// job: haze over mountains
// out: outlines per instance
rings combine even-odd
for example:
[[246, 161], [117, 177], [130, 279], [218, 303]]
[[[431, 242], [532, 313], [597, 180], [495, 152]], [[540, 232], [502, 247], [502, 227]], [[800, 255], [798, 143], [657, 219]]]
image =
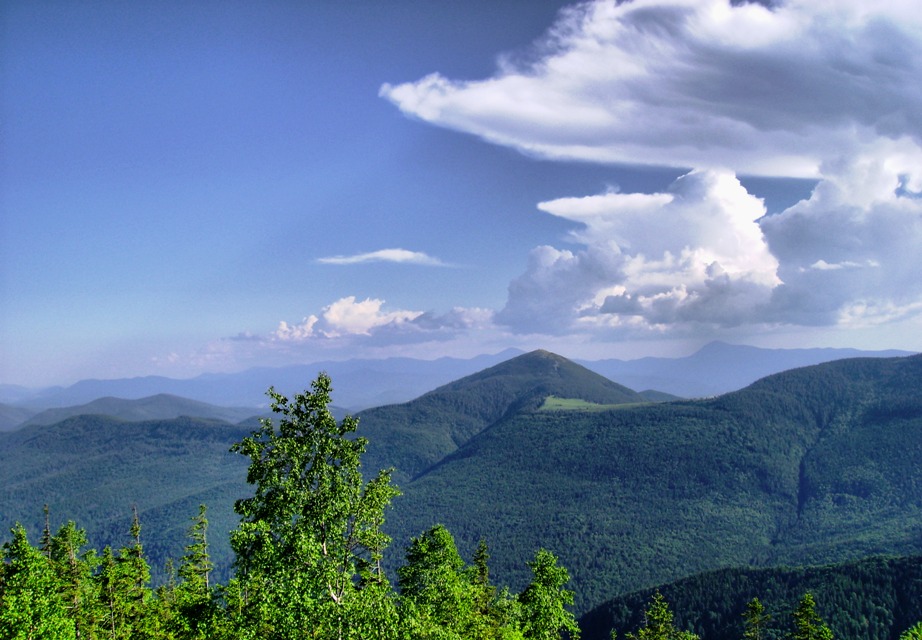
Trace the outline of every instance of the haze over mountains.
[[83, 405], [44, 410], [26, 420], [23, 426], [36, 424], [49, 425], [57, 423], [70, 417], [85, 415], [101, 415], [127, 421], [139, 421], [177, 418], [183, 416], [220, 420], [232, 423], [237, 423], [253, 416], [256, 410], [248, 408], [221, 407], [166, 394], [160, 394], [132, 401], [111, 397], [100, 398]]
[[[363, 466], [367, 477], [390, 466], [403, 493], [387, 514], [386, 530], [394, 537], [387, 562], [397, 565], [410, 538], [440, 521], [451, 530], [467, 558], [480, 538], [488, 540], [496, 582], [519, 588], [527, 577], [525, 563], [539, 546], [553, 550], [570, 573], [580, 613], [618, 595], [722, 567], [835, 562], [882, 553], [922, 553], [922, 468], [917, 463], [922, 451], [922, 357], [847, 359], [774, 374], [741, 390], [709, 399], [660, 403], [555, 354], [539, 350], [513, 358], [430, 391], [410, 402], [361, 411], [359, 433], [370, 440]], [[247, 494], [244, 460], [227, 452], [231, 444], [249, 433], [250, 427], [197, 418], [158, 419], [132, 422], [97, 415], [72, 417], [52, 425], [32, 425], [0, 435], [0, 529], [19, 519], [35, 534], [42, 528], [42, 504], [49, 503], [55, 524], [71, 518], [87, 529], [94, 545], [120, 544], [127, 534], [131, 505], [137, 504], [155, 571], [168, 556], [181, 556], [189, 521], [201, 501], [209, 505], [215, 559], [226, 575], [230, 558], [225, 534], [234, 524], [233, 501]]]
[[[166, 394], [224, 407], [249, 407], [252, 414], [267, 407], [266, 389], [272, 386], [287, 396], [303, 390], [319, 371], [325, 371], [333, 378], [336, 404], [351, 412], [373, 407], [409, 401], [437, 387], [521, 354], [519, 350], [509, 349], [499, 353], [479, 356], [470, 359], [446, 358], [423, 360], [409, 358], [363, 359], [324, 362], [277, 368], [257, 368], [230, 374], [205, 374], [189, 379], [177, 379], [154, 376], [107, 380], [83, 380], [67, 387], [32, 389], [11, 385], [0, 385], [0, 431], [14, 428], [41, 410], [82, 405], [104, 398], [139, 399]], [[769, 349], [713, 342], [692, 355], [681, 358], [645, 358], [630, 360], [576, 361], [584, 366], [618, 383], [638, 391], [654, 390], [681, 397], [706, 397], [739, 389], [766, 375], [798, 367], [850, 357], [893, 357], [909, 355], [905, 350], [865, 351], [853, 349]], [[192, 415], [212, 415], [205, 413], [188, 413]]]

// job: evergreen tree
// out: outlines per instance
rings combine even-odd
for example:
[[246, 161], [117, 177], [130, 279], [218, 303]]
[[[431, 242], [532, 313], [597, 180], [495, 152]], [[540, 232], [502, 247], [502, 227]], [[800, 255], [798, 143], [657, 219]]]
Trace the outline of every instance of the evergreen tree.
[[474, 565], [471, 569], [471, 580], [474, 591], [474, 603], [479, 620], [479, 625], [483, 630], [482, 637], [511, 637], [511, 630], [519, 628], [522, 615], [521, 606], [517, 598], [510, 595], [507, 587], [500, 591], [490, 582], [488, 562], [490, 558], [486, 541], [481, 538], [473, 558]]
[[627, 633], [628, 640], [697, 640], [697, 636], [689, 631], [680, 630], [675, 626], [673, 614], [664, 597], [657, 590], [644, 613], [644, 625], [635, 633]]
[[49, 541], [49, 550], [52, 563], [57, 575], [61, 596], [69, 615], [74, 620], [77, 638], [93, 638], [101, 614], [99, 607], [99, 596], [93, 574], [99, 563], [95, 550], [84, 550], [87, 540], [85, 531], [76, 527], [74, 521], [67, 521]]
[[899, 640], [922, 640], [922, 621], [914, 625], [905, 631], [900, 635]]
[[569, 574], [564, 567], [558, 566], [556, 555], [542, 548], [537, 553], [534, 560], [528, 564], [533, 573], [533, 580], [518, 598], [522, 606], [523, 626], [525, 638], [539, 640], [559, 638], [564, 631], [572, 639], [579, 638], [580, 632], [573, 615], [565, 607], [574, 604], [573, 592], [565, 589], [564, 585], [569, 581]]
[[123, 602], [124, 598], [124, 582], [115, 556], [110, 546], [104, 548], [100, 563], [100, 569], [97, 575], [98, 591], [101, 603], [102, 614], [101, 627], [105, 637], [114, 640], [130, 637], [129, 631], [126, 627], [126, 608]]
[[209, 576], [213, 568], [208, 549], [208, 531], [207, 508], [200, 504], [198, 515], [193, 518], [193, 523], [188, 533], [191, 543], [184, 548], [186, 552], [181, 561], [178, 574], [181, 581], [177, 584], [172, 571], [168, 572], [173, 583], [161, 590], [160, 601], [166, 605], [165, 600], [169, 599], [168, 607], [172, 609], [168, 626], [175, 637], [180, 638], [198, 639], [210, 637], [217, 622], [218, 610]]
[[263, 419], [260, 429], [231, 448], [251, 459], [246, 481], [255, 486], [254, 495], [234, 503], [242, 522], [230, 536], [241, 590], [241, 608], [248, 633], [271, 638], [299, 638], [322, 629], [333, 637], [345, 637], [355, 632], [345, 623], [346, 612], [382, 617], [376, 633], [384, 638], [390, 633], [388, 620], [395, 611], [389, 589], [377, 587], [388, 584], [381, 568], [381, 557], [390, 539], [381, 531], [385, 509], [399, 492], [390, 483], [390, 472], [384, 471], [365, 484], [360, 469], [360, 459], [368, 441], [350, 435], [357, 429], [357, 420], [349, 416], [339, 424], [329, 409], [331, 385], [328, 375], [322, 373], [312, 384], [311, 392], [296, 395], [292, 401], [270, 389], [273, 411], [280, 414], [277, 430], [270, 419]]
[[149, 632], [147, 626], [148, 608], [152, 594], [149, 586], [150, 580], [150, 569], [144, 557], [140, 534], [141, 526], [137, 508], [133, 506], [132, 510], [133, 516], [130, 531], [132, 542], [129, 546], [121, 549], [118, 561], [123, 578], [123, 583], [126, 589], [125, 598], [126, 613], [129, 627], [133, 630], [133, 637], [137, 638], [143, 633]]
[[753, 598], [748, 604], [746, 610], [743, 615], [744, 621], [744, 627], [743, 640], [761, 640], [765, 637], [766, 629], [771, 617], [765, 610], [764, 606], [758, 598]]
[[0, 637], [11, 640], [28, 640], [48, 638], [67, 640], [76, 639], [75, 626], [60, 596], [59, 585], [50, 561], [42, 552], [30, 545], [24, 527], [18, 524], [11, 530], [13, 539], [3, 545], [3, 559], [0, 565]]
[[112, 640], [145, 638], [155, 634], [157, 623], [151, 601], [152, 593], [149, 587], [150, 577], [150, 569], [144, 557], [140, 536], [141, 526], [136, 507], [134, 508], [131, 529], [130, 527], [131, 544], [120, 549], [117, 556], [108, 545], [104, 550], [97, 578], [99, 589], [99, 596], [102, 602], [102, 627], [106, 636]]
[[790, 636], [791, 640], [832, 640], [833, 634], [816, 612], [816, 604], [812, 594], [806, 593], [801, 599], [793, 614], [794, 629]]
[[47, 503], [43, 506], [44, 522], [40, 551], [47, 557], [51, 558], [51, 540], [50, 509]]
[[210, 575], [213, 569], [213, 564], [209, 556], [207, 508], [203, 503], [199, 508], [199, 514], [193, 518], [193, 524], [189, 531], [188, 536], [192, 541], [185, 549], [186, 553], [183, 558], [179, 571], [179, 576], [192, 591], [202, 594], [210, 594]]

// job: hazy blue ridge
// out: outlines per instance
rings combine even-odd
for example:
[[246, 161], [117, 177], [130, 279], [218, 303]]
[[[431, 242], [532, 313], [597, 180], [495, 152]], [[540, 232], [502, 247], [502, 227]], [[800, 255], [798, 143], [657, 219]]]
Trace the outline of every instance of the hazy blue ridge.
[[[287, 396], [301, 391], [323, 370], [332, 376], [336, 403], [351, 413], [371, 407], [406, 402], [438, 387], [521, 354], [519, 350], [509, 349], [496, 354], [487, 354], [468, 359], [446, 358], [423, 360], [407, 358], [365, 359], [325, 362], [274, 368], [256, 368], [237, 373], [205, 374], [189, 379], [176, 379], [154, 376], [109, 380], [83, 380], [65, 388], [29, 389], [14, 385], [0, 385], [0, 402], [36, 410], [82, 405], [103, 397], [138, 399], [160, 394], [170, 394], [220, 406], [251, 407], [255, 413], [269, 407], [265, 392], [271, 385]], [[645, 358], [630, 360], [576, 361], [591, 370], [632, 389], [667, 393], [679, 397], [706, 397], [737, 390], [764, 376], [790, 369], [850, 357], [897, 357], [911, 354], [897, 350], [871, 352], [852, 349], [768, 349], [714, 342], [690, 356], [679, 358]]]
[[81, 405], [41, 411], [25, 421], [24, 425], [42, 424], [47, 425], [54, 424], [67, 418], [82, 415], [103, 415], [127, 421], [161, 420], [189, 416], [208, 419], [216, 419], [234, 423], [245, 420], [254, 414], [254, 409], [237, 407], [221, 407], [198, 401], [166, 394], [159, 394], [154, 396], [133, 400], [110, 397], [100, 398], [89, 403]]

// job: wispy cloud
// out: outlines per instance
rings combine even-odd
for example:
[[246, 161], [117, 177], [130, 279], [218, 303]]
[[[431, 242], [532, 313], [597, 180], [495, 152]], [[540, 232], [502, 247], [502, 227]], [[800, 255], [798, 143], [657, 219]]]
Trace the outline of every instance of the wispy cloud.
[[343, 255], [318, 258], [317, 262], [322, 264], [339, 265], [349, 265], [376, 262], [387, 262], [405, 264], [411, 264], [427, 266], [449, 266], [438, 258], [430, 256], [426, 253], [397, 248], [389, 248], [366, 253], [344, 256]]

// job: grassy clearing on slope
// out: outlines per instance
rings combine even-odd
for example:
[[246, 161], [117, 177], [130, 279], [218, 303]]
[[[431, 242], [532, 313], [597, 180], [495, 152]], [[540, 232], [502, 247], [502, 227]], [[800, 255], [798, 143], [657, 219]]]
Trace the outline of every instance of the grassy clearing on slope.
[[547, 397], [539, 409], [542, 411], [568, 411], [572, 410], [587, 411], [602, 411], [620, 408], [638, 407], [648, 403], [631, 403], [605, 404], [595, 403], [576, 398], [562, 398], [552, 395]]

